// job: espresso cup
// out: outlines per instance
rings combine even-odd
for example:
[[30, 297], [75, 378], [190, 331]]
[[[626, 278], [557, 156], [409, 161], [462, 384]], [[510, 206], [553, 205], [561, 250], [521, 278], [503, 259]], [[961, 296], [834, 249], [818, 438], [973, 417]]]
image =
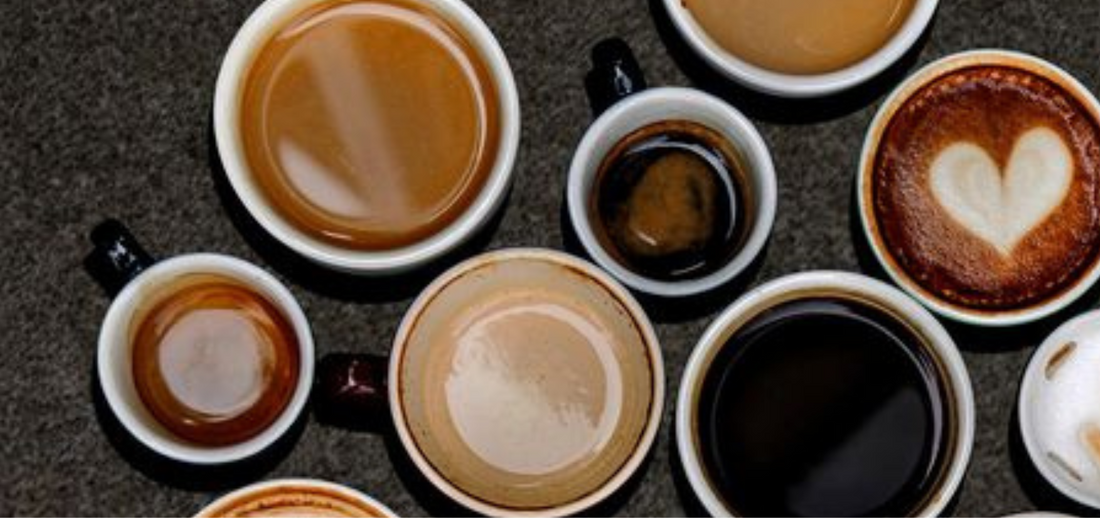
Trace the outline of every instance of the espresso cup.
[[[293, 251], [321, 265], [343, 272], [373, 276], [398, 274], [436, 260], [472, 238], [497, 214], [510, 186], [520, 135], [519, 101], [513, 75], [501, 47], [483, 21], [462, 0], [266, 0], [250, 15], [228, 48], [219, 73], [214, 100], [213, 125], [218, 153], [232, 189], [252, 218], [269, 234]], [[355, 55], [367, 42], [374, 47], [418, 41], [416, 52], [400, 48], [385, 49], [387, 57], [349, 72], [364, 61]], [[427, 58], [420, 70], [411, 70], [413, 57], [429, 52], [450, 53], [437, 64]], [[250, 81], [261, 76], [273, 86], [284, 80], [287, 90], [251, 91]], [[467, 157], [430, 155], [452, 153], [469, 142], [478, 142]], [[442, 100], [421, 99], [417, 92], [433, 87]], [[365, 18], [361, 25], [338, 25], [340, 16]], [[290, 42], [309, 31], [322, 32], [305, 43]], [[271, 133], [278, 127], [292, 137], [278, 142]], [[417, 110], [417, 115], [400, 113], [400, 106]], [[446, 39], [427, 46], [425, 37]], [[458, 85], [448, 73], [469, 81]], [[290, 91], [301, 87], [309, 99]], [[287, 110], [278, 118], [267, 111]], [[459, 176], [444, 180], [444, 170]], [[395, 86], [403, 80], [417, 88]], [[471, 133], [459, 138], [459, 129]], [[411, 23], [401, 18], [417, 16]], [[461, 164], [469, 166], [460, 176]]]
[[1057, 66], [1032, 56], [1004, 50], [975, 50], [947, 56], [919, 70], [899, 86], [881, 106], [866, 134], [855, 187], [861, 226], [874, 257], [895, 284], [940, 315], [969, 325], [1010, 326], [1035, 321], [1061, 310], [1083, 295], [1100, 276], [1100, 203], [1094, 195], [1100, 183], [1100, 105], [1087, 88]]
[[622, 486], [639, 468], [653, 444], [662, 414], [664, 384], [661, 351], [648, 318], [626, 290], [592, 265], [562, 253], [538, 249], [516, 249], [491, 252], [469, 259], [443, 274], [422, 292], [402, 319], [389, 359], [358, 355], [327, 355], [319, 365], [316, 409], [321, 420], [367, 425], [389, 420], [413, 465], [436, 490], [464, 507], [486, 515], [558, 516], [575, 514], [597, 504]]
[[[755, 2], [718, 3], [707, 0], [664, 0], [663, 4], [675, 29], [691, 50], [712, 68], [727, 78], [743, 86], [770, 95], [789, 98], [813, 98], [837, 93], [854, 87], [880, 74], [904, 55], [918, 40], [933, 18], [939, 0], [899, 0], [889, 7], [880, 2], [867, 2], [866, 6], [815, 5], [798, 2], [761, 3]], [[755, 59], [721, 43], [725, 39], [712, 31], [735, 35], [739, 38], [775, 38], [789, 43], [788, 56], [802, 52], [819, 57], [835, 49], [838, 38], [855, 41], [862, 31], [884, 31], [876, 40], [868, 33], [864, 49], [849, 49], [850, 56], [833, 64], [803, 70], [789, 69]], [[816, 28], [806, 27], [807, 34], [799, 35], [798, 24], [779, 24], [780, 17], [792, 17], [791, 10], [811, 11], [801, 22], [822, 25]], [[747, 50], [778, 50], [784, 48], [774, 42], [737, 42]], [[713, 27], [709, 33], [707, 26], [720, 19], [726, 23], [740, 21], [744, 27]], [[857, 26], [856, 17], [879, 18], [887, 15], [889, 19], [867, 20]], [[845, 32], [831, 35], [822, 33], [838, 26]], [[908, 10], [904, 18], [894, 18], [904, 9]], [[756, 9], [751, 13], [736, 12], [745, 9]]]
[[672, 87], [646, 88], [645, 80], [629, 48], [620, 40], [604, 40], [593, 49], [594, 68], [585, 81], [592, 106], [598, 116], [580, 141], [569, 169], [566, 192], [569, 222], [584, 251], [602, 268], [636, 292], [666, 298], [688, 297], [709, 292], [735, 279], [751, 265], [766, 244], [775, 216], [777, 197], [775, 170], [768, 147], [752, 123], [733, 107], [718, 98], [694, 89]]
[[283, 437], [300, 416], [309, 396], [313, 380], [314, 345], [308, 321], [292, 294], [271, 274], [243, 260], [218, 254], [189, 254], [154, 262], [122, 225], [112, 219], [98, 226], [91, 235], [96, 248], [86, 259], [87, 267], [109, 291], [117, 291], [100, 328], [95, 372], [103, 395], [118, 422], [138, 441], [153, 452], [173, 460], [196, 465], [226, 464], [253, 456]]
[[1100, 358], [1100, 312], [1090, 311], [1061, 325], [1037, 348], [1027, 366], [1020, 386], [1017, 413], [1022, 440], [1031, 462], [1043, 478], [1053, 487], [1068, 498], [1095, 509], [1100, 509], [1100, 394], [1100, 379], [1095, 374]]
[[271, 480], [252, 484], [224, 495], [208, 505], [197, 514], [196, 518], [215, 518], [279, 516], [372, 517], [393, 518], [398, 515], [376, 500], [352, 488], [323, 480], [290, 478]]
[[688, 359], [677, 400], [676, 445], [688, 483], [707, 511], [713, 515], [936, 515], [950, 502], [967, 469], [974, 433], [975, 406], [965, 363], [948, 334], [933, 316], [902, 292], [881, 282], [853, 273], [819, 271], [789, 275], [761, 285], [734, 302], [708, 327]]

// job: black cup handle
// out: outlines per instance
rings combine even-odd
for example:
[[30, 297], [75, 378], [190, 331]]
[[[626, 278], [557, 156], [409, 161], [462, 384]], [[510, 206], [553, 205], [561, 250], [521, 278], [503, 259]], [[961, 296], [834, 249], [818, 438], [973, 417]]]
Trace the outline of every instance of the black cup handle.
[[346, 428], [380, 431], [386, 429], [390, 422], [387, 381], [389, 358], [375, 355], [336, 353], [325, 356], [318, 362], [313, 395], [314, 414], [320, 422]]
[[622, 99], [646, 89], [647, 85], [644, 75], [629, 45], [621, 38], [609, 38], [598, 42], [591, 50], [592, 68], [585, 77], [585, 87], [593, 115], [597, 117], [608, 108]]
[[94, 227], [89, 236], [95, 248], [84, 259], [85, 268], [111, 296], [117, 294], [124, 286], [143, 272], [155, 262], [154, 258], [145, 251], [130, 231], [121, 223], [114, 219], [106, 219]]

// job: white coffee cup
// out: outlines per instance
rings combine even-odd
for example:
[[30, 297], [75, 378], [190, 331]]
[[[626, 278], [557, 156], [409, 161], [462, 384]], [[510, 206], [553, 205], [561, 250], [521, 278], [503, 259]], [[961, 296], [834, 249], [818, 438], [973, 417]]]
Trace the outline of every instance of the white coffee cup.
[[396, 518], [397, 514], [375, 499], [351, 487], [316, 479], [289, 478], [271, 480], [255, 483], [225, 494], [202, 509], [195, 517], [252, 516], [259, 514], [270, 516], [355, 516]]
[[520, 137], [520, 115], [518, 95], [512, 71], [502, 49], [490, 30], [474, 11], [460, 0], [411, 0], [417, 4], [442, 16], [464, 34], [482, 59], [496, 87], [500, 128], [495, 163], [481, 191], [464, 213], [444, 229], [417, 243], [393, 250], [375, 251], [360, 251], [342, 248], [308, 235], [295, 227], [270, 204], [251, 172], [240, 133], [240, 99], [252, 60], [278, 27], [296, 14], [331, 0], [266, 0], [252, 14], [239, 30], [225, 55], [216, 84], [213, 124], [217, 147], [225, 172], [234, 191], [251, 216], [273, 237], [297, 253], [319, 264], [344, 272], [373, 276], [381, 276], [402, 273], [437, 259], [469, 240], [489, 222], [502, 205], [510, 185]]
[[[588, 129], [577, 148], [570, 167], [566, 193], [569, 218], [580, 243], [597, 264], [629, 287], [639, 292], [666, 298], [686, 297], [705, 293], [725, 284], [746, 270], [765, 246], [774, 221], [777, 202], [777, 189], [774, 166], [766, 143], [751, 122], [732, 106], [716, 97], [694, 89], [675, 87], [658, 87], [632, 94], [608, 108]], [[720, 269], [699, 278], [670, 281], [649, 278], [632, 271], [611, 256], [596, 237], [589, 208], [595, 181], [603, 160], [616, 144], [636, 130], [655, 123], [675, 120], [694, 122], [710, 128], [729, 141], [741, 155], [747, 178], [747, 198], [752, 200], [751, 227], [743, 244], [733, 257]]]
[[[269, 273], [251, 263], [225, 255], [205, 253], [182, 255], [150, 264], [143, 261], [117, 261], [118, 257], [134, 258], [132, 236], [126, 236], [111, 243], [97, 243], [95, 254], [109, 253], [120, 268], [114, 274], [129, 279], [114, 298], [102, 323], [98, 339], [96, 371], [103, 397], [119, 423], [139, 442], [157, 454], [177, 461], [199, 465], [223, 464], [242, 460], [261, 452], [283, 437], [300, 416], [310, 395], [314, 369], [314, 343], [307, 319], [291, 292]], [[293, 391], [285, 407], [274, 421], [259, 433], [243, 441], [221, 446], [199, 445], [176, 436], [161, 424], [144, 404], [135, 384], [133, 370], [133, 336], [143, 309], [166, 291], [177, 288], [179, 280], [195, 276], [215, 275], [231, 279], [256, 292], [280, 310], [295, 332], [298, 349], [299, 366]]]
[[662, 0], [675, 28], [691, 49], [711, 67], [729, 79], [754, 90], [776, 96], [791, 98], [809, 98], [826, 96], [852, 88], [878, 75], [902, 57], [916, 42], [932, 20], [939, 0], [916, 0], [907, 19], [887, 43], [875, 52], [862, 60], [840, 70], [822, 74], [800, 75], [775, 72], [750, 63], [727, 51], [714, 41], [700, 26], [683, 0]]
[[697, 426], [698, 403], [706, 375], [718, 354], [736, 331], [760, 314], [785, 302], [810, 297], [831, 296], [849, 298], [881, 308], [898, 319], [918, 335], [929, 349], [928, 354], [939, 362], [949, 394], [948, 406], [955, 409], [953, 445], [945, 461], [945, 472], [922, 508], [914, 513], [923, 516], [937, 516], [951, 500], [965, 474], [971, 453], [975, 427], [975, 404], [966, 365], [949, 334], [928, 311], [896, 288], [862, 275], [844, 272], [816, 271], [794, 274], [776, 279], [751, 290], [728, 307], [707, 329], [699, 340], [687, 362], [680, 385], [675, 421], [676, 445], [689, 484], [707, 511], [714, 516], [734, 515], [707, 476], [700, 453], [701, 447]]

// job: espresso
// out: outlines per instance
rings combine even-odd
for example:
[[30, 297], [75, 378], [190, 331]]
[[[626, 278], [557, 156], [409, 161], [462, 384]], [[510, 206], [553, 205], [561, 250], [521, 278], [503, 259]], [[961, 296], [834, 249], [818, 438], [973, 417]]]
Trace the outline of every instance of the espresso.
[[684, 4], [707, 35], [731, 55], [770, 71], [799, 75], [822, 74], [836, 71], [858, 63], [885, 46], [908, 18], [916, 0], [684, 0]]
[[393, 515], [387, 510], [380, 508], [346, 490], [333, 489], [320, 485], [287, 481], [272, 486], [255, 489], [248, 488], [226, 496], [215, 502], [198, 514], [199, 517], [220, 518], [299, 517], [330, 517], [334, 518], [347, 517], [385, 517]]
[[952, 410], [940, 371], [919, 336], [889, 314], [859, 302], [838, 298], [812, 298], [783, 303], [751, 319], [731, 336], [714, 359], [704, 379], [699, 398], [697, 424], [701, 456], [706, 475], [733, 513], [747, 516], [904, 516], [924, 506], [943, 474], [951, 445]]
[[238, 443], [255, 436], [273, 423], [286, 407], [297, 385], [300, 358], [296, 332], [281, 311], [259, 293], [230, 279], [217, 276], [198, 276], [182, 279], [175, 285], [164, 288], [168, 292], [138, 314], [132, 334], [132, 368], [135, 387], [145, 407], [165, 429], [184, 440], [208, 447]]
[[1070, 289], [1096, 261], [1100, 239], [1100, 135], [1096, 115], [1055, 79], [1021, 68], [997, 65], [961, 68], [934, 79], [899, 105], [885, 128], [873, 158], [869, 194], [873, 205], [875, 225], [891, 259], [919, 286], [937, 298], [977, 311], [1002, 311], [1034, 307]]
[[251, 173], [272, 206], [302, 233], [344, 248], [370, 251], [395, 249], [417, 243], [443, 230], [466, 212], [481, 191], [494, 166], [500, 135], [497, 92], [485, 63], [463, 33], [438, 14], [415, 3], [398, 0], [353, 0], [322, 3], [304, 10], [277, 30], [252, 61], [241, 98], [241, 138]]
[[609, 152], [598, 170], [588, 210], [597, 239], [617, 262], [636, 273], [655, 279], [670, 281], [703, 277], [723, 267], [744, 243], [751, 224], [746, 220], [753, 212], [747, 195], [747, 175], [736, 150], [722, 135], [703, 125], [686, 121], [666, 121], [644, 127], [628, 135]]

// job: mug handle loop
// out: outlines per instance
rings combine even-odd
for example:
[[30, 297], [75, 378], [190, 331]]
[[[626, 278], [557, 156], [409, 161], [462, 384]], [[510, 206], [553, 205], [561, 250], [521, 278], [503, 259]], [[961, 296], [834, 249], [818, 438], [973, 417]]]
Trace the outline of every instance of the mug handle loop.
[[621, 38], [609, 38], [598, 42], [591, 50], [592, 68], [585, 77], [585, 88], [593, 114], [597, 117], [608, 108], [628, 96], [646, 89], [647, 85], [644, 75], [629, 45]]
[[94, 249], [84, 259], [85, 268], [110, 295], [114, 296], [128, 283], [156, 262], [154, 258], [148, 254], [125, 225], [114, 219], [106, 219], [94, 227], [90, 234]]
[[314, 400], [314, 414], [320, 422], [352, 429], [382, 429], [389, 421], [387, 376], [389, 357], [364, 354], [335, 353], [324, 356], [318, 363]]

